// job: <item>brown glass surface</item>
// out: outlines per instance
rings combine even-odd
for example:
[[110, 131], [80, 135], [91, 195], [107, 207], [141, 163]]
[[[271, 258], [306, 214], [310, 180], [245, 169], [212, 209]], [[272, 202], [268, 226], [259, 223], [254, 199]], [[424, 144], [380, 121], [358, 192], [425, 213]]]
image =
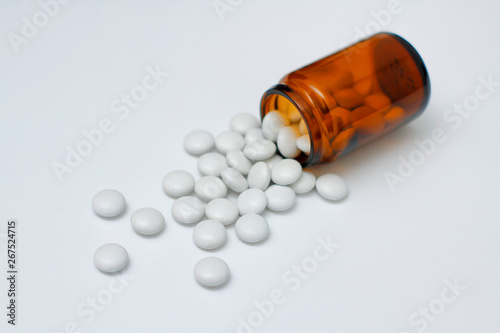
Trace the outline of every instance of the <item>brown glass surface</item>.
[[289, 114], [297, 109], [306, 123], [311, 141], [311, 152], [308, 157], [303, 152], [297, 159], [304, 167], [321, 162], [332, 161], [346, 154], [393, 129], [406, 123], [418, 116], [427, 105], [430, 94], [430, 85], [425, 65], [416, 51], [411, 45], [399, 36], [388, 33], [380, 33], [295, 71], [285, 76], [278, 84], [267, 91], [262, 98], [261, 107], [262, 118], [270, 111], [277, 110], [289, 119]]

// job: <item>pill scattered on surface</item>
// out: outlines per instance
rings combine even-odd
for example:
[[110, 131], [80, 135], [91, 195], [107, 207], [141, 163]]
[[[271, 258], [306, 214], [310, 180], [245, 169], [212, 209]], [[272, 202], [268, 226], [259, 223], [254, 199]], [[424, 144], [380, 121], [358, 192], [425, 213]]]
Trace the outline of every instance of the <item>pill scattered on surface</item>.
[[205, 206], [202, 201], [195, 197], [190, 196], [186, 196], [177, 199], [171, 206], [171, 213], [175, 220], [181, 223], [188, 224], [194, 223], [199, 221], [203, 217], [205, 210]]
[[221, 222], [213, 220], [204, 220], [196, 225], [196, 226], [193, 230], [193, 240], [196, 245], [202, 249], [211, 250], [219, 247], [225, 243], [227, 237], [227, 233], [225, 227]]
[[162, 230], [165, 226], [165, 220], [161, 212], [156, 209], [148, 207], [144, 207], [135, 211], [131, 217], [131, 223], [134, 230], [138, 233], [144, 235], [152, 235], [156, 234]]
[[260, 139], [264, 140], [265, 138], [263, 132], [261, 128], [253, 128], [249, 130], [248, 131], [245, 135], [245, 143], [247, 144], [252, 142], [258, 139]]
[[222, 171], [221, 176], [224, 183], [232, 190], [238, 193], [240, 193], [248, 189], [248, 185], [247, 181], [243, 175], [234, 169], [232, 168], [227, 168]]
[[189, 172], [181, 170], [176, 170], [167, 174], [163, 179], [163, 184], [162, 182], [164, 192], [169, 195], [174, 197], [178, 197], [185, 196], [189, 194], [193, 191], [195, 183], [195, 179]]
[[225, 131], [218, 135], [215, 139], [215, 145], [217, 149], [220, 153], [224, 155], [233, 150], [241, 150], [245, 143], [244, 139], [242, 135], [236, 132], [232, 131]]
[[225, 197], [227, 193], [227, 187], [221, 179], [217, 177], [213, 176], [206, 176], [197, 180], [195, 186], [195, 192], [198, 197], [203, 200], [208, 202], [214, 199], [219, 198]]
[[248, 144], [244, 148], [244, 154], [250, 159], [254, 161], [259, 161], [267, 159], [271, 157], [275, 154], [276, 150], [276, 145], [272, 142], [268, 140], [257, 139]]
[[236, 151], [229, 151], [226, 156], [226, 159], [229, 166], [239, 172], [243, 175], [247, 175], [249, 171], [252, 166], [252, 162], [248, 159], [242, 151], [238, 150]]
[[233, 202], [228, 199], [224, 198], [218, 198], [211, 201], [207, 204], [205, 209], [205, 213], [208, 219], [215, 220], [220, 222], [225, 225], [229, 225], [233, 223], [238, 219], [239, 215], [239, 210], [237, 206]]
[[348, 193], [348, 189], [347, 184], [344, 179], [337, 175], [333, 174], [326, 174], [317, 178], [316, 183], [316, 189], [320, 195], [326, 199], [331, 200], [340, 200], [344, 198]]
[[298, 180], [302, 172], [302, 168], [299, 162], [293, 159], [284, 159], [278, 162], [272, 167], [271, 172], [271, 180], [275, 183], [279, 185], [288, 185], [293, 183]]
[[253, 188], [245, 191], [241, 193], [238, 197], [237, 202], [237, 206], [241, 215], [250, 214], [259, 214], [263, 212], [267, 205], [267, 198], [263, 191], [258, 189]]
[[271, 177], [271, 170], [266, 162], [261, 161], [253, 165], [248, 174], [247, 178], [248, 186], [251, 188], [255, 188], [264, 191], [269, 185]]
[[311, 146], [310, 145], [310, 139], [308, 135], [303, 135], [296, 140], [296, 147], [301, 151], [305, 153], [303, 154], [309, 155]]
[[276, 154], [265, 160], [264, 161], [269, 167], [271, 169], [273, 168], [275, 164], [283, 160], [283, 159], [284, 158], [277, 154]]
[[256, 118], [253, 114], [245, 113], [240, 113], [233, 116], [230, 121], [230, 129], [235, 132], [237, 132], [243, 135], [247, 133], [251, 129], [255, 128], [259, 128], [261, 124], [260, 120]]
[[101, 191], [94, 195], [92, 202], [92, 207], [95, 213], [103, 217], [113, 217], [118, 215], [122, 213], [126, 208], [126, 202], [124, 196], [119, 192], [115, 190], [110, 189], [106, 189]]
[[280, 153], [285, 157], [289, 158], [293, 158], [297, 157], [300, 153], [296, 143], [299, 136], [299, 132], [295, 128], [290, 126], [286, 126], [281, 129], [278, 134], [277, 139], [277, 147]]
[[201, 155], [206, 153], [210, 151], [214, 148], [215, 142], [213, 135], [209, 132], [204, 130], [198, 130], [190, 132], [185, 138], [184, 141], [184, 149], [189, 153], [193, 155]]
[[228, 281], [230, 276], [230, 272], [229, 267], [226, 262], [221, 259], [217, 257], [206, 257], [197, 262], [194, 268], [194, 276], [198, 283], [207, 287], [216, 287], [221, 285]]
[[265, 138], [273, 142], [276, 142], [279, 131], [284, 127], [289, 125], [289, 120], [283, 117], [283, 115], [278, 111], [271, 111], [266, 114], [263, 119], [262, 124], [262, 128]]
[[128, 253], [124, 247], [118, 244], [113, 243], [109, 243], [101, 246], [95, 251], [93, 259], [96, 267], [103, 272], [110, 273], [116, 272], [121, 270], [126, 267], [129, 261]]
[[256, 214], [250, 214], [240, 217], [237, 221], [235, 227], [236, 233], [238, 237], [243, 241], [250, 243], [254, 243], [259, 242], [263, 240], [268, 237], [269, 233], [269, 226], [267, 220], [261, 216]]
[[315, 187], [316, 179], [315, 175], [309, 172], [305, 171], [303, 171], [301, 175], [297, 181], [290, 185], [290, 186], [294, 191], [294, 192], [298, 194], [302, 194], [310, 192]]
[[265, 192], [267, 199], [267, 208], [274, 211], [284, 211], [290, 209], [295, 203], [296, 196], [294, 190], [287, 186], [275, 185], [271, 185]]
[[226, 157], [218, 153], [206, 153], [199, 158], [197, 164], [198, 169], [202, 175], [209, 176], [220, 176], [222, 170], [228, 167]]

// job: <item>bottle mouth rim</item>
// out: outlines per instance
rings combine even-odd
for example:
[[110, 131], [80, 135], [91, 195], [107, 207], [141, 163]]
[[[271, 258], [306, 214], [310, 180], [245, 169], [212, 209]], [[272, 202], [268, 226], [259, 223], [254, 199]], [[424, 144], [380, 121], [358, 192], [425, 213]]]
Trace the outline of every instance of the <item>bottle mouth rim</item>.
[[[308, 107], [305, 103], [298, 104], [298, 100], [301, 96], [294, 96], [294, 99], [289, 95], [297, 95], [292, 88], [287, 85], [282, 84], [278, 84], [273, 86], [265, 92], [261, 100], [261, 105], [260, 109], [261, 119], [263, 119], [268, 112], [279, 109], [277, 108], [269, 108], [268, 106], [271, 101], [270, 100], [273, 95], [279, 95], [285, 98], [292, 103], [300, 114], [306, 126], [310, 142], [310, 154], [306, 156], [303, 152], [295, 159], [305, 168], [319, 162], [319, 159], [316, 153], [314, 142], [309, 125], [309, 121], [313, 121], [304, 110]], [[282, 156], [283, 156], [278, 150], [276, 151]]]

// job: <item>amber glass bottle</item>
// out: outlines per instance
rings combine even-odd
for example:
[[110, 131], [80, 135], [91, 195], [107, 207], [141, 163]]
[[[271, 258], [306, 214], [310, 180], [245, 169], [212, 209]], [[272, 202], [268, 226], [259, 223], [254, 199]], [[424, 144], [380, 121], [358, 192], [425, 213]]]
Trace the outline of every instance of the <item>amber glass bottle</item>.
[[276, 109], [298, 130], [300, 121], [304, 121], [310, 141], [311, 147], [309, 155], [302, 153], [296, 158], [305, 167], [321, 162], [333, 161], [389, 131], [406, 123], [420, 115], [427, 105], [430, 95], [430, 84], [426, 68], [419, 54], [406, 40], [392, 33], [380, 33], [338, 52], [288, 74], [277, 84], [265, 92], [261, 102], [261, 117]]

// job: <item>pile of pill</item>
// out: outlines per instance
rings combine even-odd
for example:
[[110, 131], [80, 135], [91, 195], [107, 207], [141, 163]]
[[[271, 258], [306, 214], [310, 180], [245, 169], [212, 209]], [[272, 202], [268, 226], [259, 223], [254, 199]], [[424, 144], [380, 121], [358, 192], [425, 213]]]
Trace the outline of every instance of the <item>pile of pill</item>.
[[[300, 115], [290, 115], [289, 120], [277, 111], [270, 111], [261, 122], [253, 115], [243, 113], [235, 115], [230, 122], [230, 129], [214, 137], [209, 131], [197, 130], [190, 133], [184, 138], [184, 148], [191, 155], [198, 156], [197, 167], [201, 175], [198, 180], [186, 170], [176, 170], [169, 173], [163, 178], [163, 190], [168, 196], [176, 198], [171, 207], [171, 214], [178, 223], [195, 224], [192, 235], [194, 243], [203, 250], [213, 250], [222, 246], [227, 240], [226, 226], [235, 223], [235, 231], [238, 238], [245, 243], [257, 243], [266, 239], [270, 232], [269, 223], [261, 214], [266, 210], [281, 212], [290, 209], [295, 203], [296, 195], [310, 192], [315, 188], [320, 195], [329, 200], [341, 200], [347, 195], [348, 189], [344, 180], [335, 174], [326, 174], [316, 178], [314, 174], [303, 170], [300, 163], [293, 159], [301, 153], [309, 154], [310, 140]], [[221, 258], [210, 256], [200, 260], [194, 267], [194, 277], [202, 286], [215, 287], [224, 284], [230, 277], [229, 266]], [[105, 272], [117, 272], [128, 264], [128, 252], [119, 244], [106, 244], [97, 249], [94, 255], [94, 262], [97, 268]], [[141, 235], [153, 235], [165, 228], [165, 219], [157, 209], [146, 207], [135, 211], [130, 218], [133, 229]], [[126, 202], [122, 194], [114, 190], [103, 190], [94, 196], [92, 206], [96, 214], [107, 218], [119, 215], [125, 210]], [[231, 191], [237, 194], [237, 199], [233, 201], [227, 197]]]

